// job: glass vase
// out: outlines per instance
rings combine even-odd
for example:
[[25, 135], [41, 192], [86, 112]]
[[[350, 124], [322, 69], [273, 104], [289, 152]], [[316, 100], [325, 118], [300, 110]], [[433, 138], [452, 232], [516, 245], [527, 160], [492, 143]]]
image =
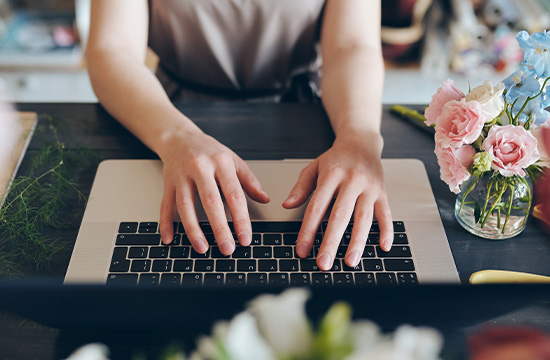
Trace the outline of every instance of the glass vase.
[[484, 238], [494, 240], [511, 238], [522, 232], [526, 225], [532, 202], [533, 186], [529, 175], [522, 177], [517, 176], [505, 177], [497, 173], [490, 172], [479, 176], [473, 176], [461, 185], [461, 191], [457, 197], [455, 205], [455, 216], [461, 226], [474, 235]]

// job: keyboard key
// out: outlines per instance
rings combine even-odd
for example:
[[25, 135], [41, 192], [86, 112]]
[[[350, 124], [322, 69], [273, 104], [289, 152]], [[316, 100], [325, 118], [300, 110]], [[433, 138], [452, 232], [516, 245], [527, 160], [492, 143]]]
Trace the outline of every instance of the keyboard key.
[[278, 286], [279, 285], [289, 285], [289, 274], [285, 273], [272, 273], [270, 274], [269, 275], [269, 284], [272, 285]]
[[372, 234], [372, 233], [368, 235], [367, 239], [366, 244], [371, 245], [378, 245], [379, 243], [379, 234]]
[[376, 250], [378, 257], [382, 258], [391, 257], [411, 257], [410, 247], [408, 246], [392, 246], [392, 247], [389, 252], [386, 252], [382, 250], [379, 246], [376, 246]]
[[211, 257], [217, 259], [228, 258], [231, 256], [222, 254], [218, 246], [212, 246], [211, 249]]
[[131, 271], [134, 272], [149, 272], [151, 268], [151, 260], [133, 260], [131, 266]]
[[353, 267], [348, 266], [345, 262], [342, 265], [343, 270], [346, 271], [362, 271], [363, 269], [361, 262], [357, 265]]
[[266, 273], [250, 273], [248, 274], [247, 275], [247, 285], [257, 286], [261, 286], [269, 284], [268, 283], [268, 277]]
[[119, 226], [119, 233], [136, 233], [138, 228], [138, 223], [136, 222], [121, 222]]
[[138, 278], [138, 274], [109, 274], [107, 278], [107, 280], [106, 284], [109, 285], [136, 285], [137, 283]]
[[374, 274], [372, 273], [355, 273], [354, 276], [356, 285], [367, 286], [376, 286]]
[[213, 234], [213, 232], [211, 227], [209, 223], [210, 222], [199, 222], [199, 225], [201, 229], [205, 235], [208, 234]]
[[181, 234], [174, 234], [172, 240], [173, 241], [169, 244], [162, 244], [165, 245], [170, 245], [175, 246], [180, 245], [181, 241]]
[[320, 246], [322, 242], [323, 237], [321, 233], [317, 233], [315, 236], [313, 243], [313, 246]]
[[316, 263], [316, 260], [314, 259], [301, 259], [300, 261], [299, 259], [300, 265], [300, 267], [301, 271], [320, 271]]
[[288, 222], [252, 222], [252, 231], [260, 233], [286, 233], [293, 232], [298, 233], [301, 226], [301, 222]]
[[210, 260], [200, 259], [199, 260], [195, 260], [194, 271], [197, 272], [210, 272], [214, 271], [214, 260]]
[[170, 250], [168, 247], [151, 247], [149, 253], [149, 258], [167, 258]]
[[[305, 258], [308, 259], [314, 259], [315, 257], [315, 250], [313, 247], [311, 250]], [[293, 247], [294, 253], [294, 257], [296, 258], [300, 258], [296, 252], [296, 247]], [[318, 250], [318, 247], [317, 248]]]
[[286, 233], [284, 234], [283, 235], [283, 241], [284, 245], [296, 245], [298, 234], [296, 233]]
[[170, 258], [188, 258], [190, 253], [190, 247], [188, 246], [179, 246], [175, 247], [171, 247], [170, 250]]
[[210, 249], [207, 250], [204, 254], [198, 253], [195, 249], [191, 248], [191, 258], [198, 259], [202, 259], [209, 258], [210, 256]]
[[275, 258], [280, 258], [278, 259], [285, 258], [292, 258], [293, 256], [293, 248], [290, 246], [279, 246], [273, 248], [273, 253]]
[[374, 246], [372, 246], [366, 245], [363, 252], [363, 258], [372, 258], [376, 257], [376, 255], [375, 251]]
[[186, 245], [190, 246], [191, 244], [191, 243], [188, 238], [185, 234], [182, 234], [181, 237], [181, 245]]
[[185, 273], [181, 275], [181, 285], [194, 287], [198, 286], [202, 286], [203, 276], [202, 274], [190, 273]]
[[185, 232], [185, 230], [182, 223], [180, 221], [178, 224], [178, 233], [184, 234]]
[[252, 235], [251, 246], [258, 246], [262, 245], [261, 233], [253, 233]]
[[389, 285], [397, 285], [397, 282], [396, 277], [394, 273], [376, 273], [376, 279], [377, 285], [384, 285], [382, 286]]
[[311, 284], [311, 278], [309, 273], [292, 273], [291, 275], [290, 273], [291, 280], [291, 284], [294, 285], [298, 286], [309, 285]]
[[284, 259], [286, 260], [279, 260], [279, 267], [280, 271], [292, 272], [296, 272], [299, 271], [299, 265], [298, 260], [288, 260]]
[[210, 273], [204, 275], [204, 285], [207, 286], [219, 286], [224, 285], [224, 282], [225, 278], [224, 274], [216, 274]]
[[233, 286], [241, 286], [246, 285], [246, 275], [243, 273], [230, 273], [226, 274], [226, 285]]
[[158, 224], [157, 222], [141, 222], [139, 225], [138, 233], [155, 233], [157, 232]]
[[127, 272], [130, 267], [130, 261], [126, 259], [126, 255], [129, 249], [125, 247], [115, 247], [114, 249], [109, 271], [112, 272]]
[[155, 286], [159, 284], [160, 276], [159, 274], [149, 273], [145, 273], [147, 274], [142, 274], [139, 278], [139, 285], [151, 286]]
[[312, 285], [321, 285], [323, 286], [332, 285], [332, 275], [329, 273], [314, 273], [311, 275], [311, 279]]
[[404, 245], [408, 244], [408, 239], [407, 234], [401, 233], [399, 234], [394, 234], [394, 239], [393, 244], [396, 245]]
[[345, 260], [335, 259], [333, 263], [333, 266], [327, 271], [336, 272], [341, 271], [342, 269], [342, 263]]
[[271, 272], [278, 271], [278, 267], [277, 260], [258, 260], [258, 271], [269, 272]]
[[365, 271], [383, 271], [383, 269], [382, 260], [378, 259], [365, 259], [361, 262], [363, 262], [363, 266]]
[[234, 272], [235, 270], [235, 260], [227, 259], [219, 259], [221, 260], [216, 260], [216, 271], [221, 272]]
[[236, 247], [232, 255], [233, 258], [239, 259], [246, 258], [250, 258], [251, 256], [251, 247], [237, 246]]
[[341, 244], [344, 245], [349, 245], [349, 244], [351, 240], [351, 233], [344, 233], [343, 237], [342, 235]]
[[354, 283], [353, 273], [336, 273], [334, 274], [333, 275], [333, 279], [334, 285], [353, 285]]
[[160, 234], [118, 234], [116, 241], [116, 245], [145, 245], [156, 246], [160, 245]]
[[272, 256], [272, 248], [270, 247], [261, 246], [259, 247], [253, 247], [253, 257], [256, 258], [271, 258]]
[[418, 281], [417, 277], [415, 273], [397, 273], [397, 281], [399, 285], [411, 286], [418, 285]]
[[405, 227], [403, 222], [401, 221], [394, 221], [393, 224], [394, 232], [397, 233], [404, 233], [405, 231]]
[[146, 258], [148, 254], [148, 247], [130, 247], [128, 254], [128, 258], [132, 258], [130, 259], [137, 258]]
[[193, 260], [175, 260], [173, 266], [173, 271], [176, 272], [192, 272], [193, 270]]
[[345, 255], [347, 251], [348, 247], [349, 246], [340, 245], [337, 250], [336, 257], [337, 258], [341, 259], [345, 258]]
[[371, 226], [370, 233], [378, 233], [380, 232], [378, 222], [374, 221], [373, 222]]
[[157, 272], [170, 272], [172, 268], [172, 260], [154, 260], [153, 263], [152, 267], [152, 271]]
[[265, 233], [267, 234], [263, 234], [263, 245], [282, 245], [282, 236], [281, 234], [277, 234]]
[[205, 237], [209, 245], [214, 246], [212, 245], [217, 245], [217, 243], [215, 237], [213, 233], [205, 233]]
[[180, 284], [181, 275], [176, 273], [165, 273], [161, 275], [161, 280], [160, 284], [164, 286], [179, 286]]
[[242, 272], [252, 272], [256, 271], [256, 260], [239, 260], [237, 263], [237, 271]]
[[385, 259], [384, 262], [384, 266], [387, 271], [414, 271], [415, 269], [412, 259]]

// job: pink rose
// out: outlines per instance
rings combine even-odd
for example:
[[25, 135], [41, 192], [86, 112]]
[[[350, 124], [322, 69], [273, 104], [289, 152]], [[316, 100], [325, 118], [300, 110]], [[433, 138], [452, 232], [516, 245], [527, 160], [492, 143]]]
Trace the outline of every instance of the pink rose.
[[458, 89], [454, 85], [454, 81], [448, 78], [432, 97], [432, 99], [428, 107], [425, 111], [426, 122], [424, 123], [428, 126], [435, 124], [437, 118], [441, 115], [443, 107], [448, 101], [455, 100], [459, 100], [465, 97], [464, 93]]
[[457, 148], [465, 144], [470, 144], [477, 140], [481, 133], [485, 123], [485, 116], [482, 110], [481, 104], [477, 101], [466, 101], [463, 99], [459, 101], [455, 100], [449, 101], [443, 108], [441, 115], [437, 118], [435, 130], [436, 130], [435, 139], [436, 143], [443, 147], [453, 147]]
[[523, 177], [525, 173], [524, 169], [536, 162], [540, 156], [537, 146], [537, 140], [532, 134], [520, 126], [507, 125], [505, 126], [494, 126], [490, 129], [486, 139], [482, 142], [482, 149], [493, 155], [493, 169], [497, 170], [504, 176], [512, 176], [516, 174]]
[[446, 148], [440, 146], [436, 146], [435, 151], [440, 169], [441, 179], [449, 185], [450, 190], [454, 193], [459, 193], [460, 189], [459, 186], [471, 176], [468, 170], [469, 166], [473, 163], [473, 158], [476, 153], [475, 149], [470, 145], [464, 145], [459, 148], [448, 147]]

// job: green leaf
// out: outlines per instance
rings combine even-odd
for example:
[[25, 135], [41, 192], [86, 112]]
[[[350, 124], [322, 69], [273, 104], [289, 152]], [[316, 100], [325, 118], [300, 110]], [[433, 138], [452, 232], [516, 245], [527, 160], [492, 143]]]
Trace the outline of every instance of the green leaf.
[[474, 211], [474, 215], [475, 223], [479, 223], [479, 222], [481, 218], [481, 208], [478, 202], [475, 202]]

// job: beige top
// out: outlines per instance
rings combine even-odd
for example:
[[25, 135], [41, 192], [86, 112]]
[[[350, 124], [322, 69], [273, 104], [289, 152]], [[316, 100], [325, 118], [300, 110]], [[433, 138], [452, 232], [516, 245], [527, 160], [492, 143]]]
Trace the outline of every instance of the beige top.
[[317, 71], [319, 66], [318, 55], [319, 25], [325, 0], [150, 0], [149, 46], [159, 55], [159, 64], [164, 70], [181, 83], [190, 83], [229, 90], [281, 90], [288, 88], [290, 79], [297, 74]]

